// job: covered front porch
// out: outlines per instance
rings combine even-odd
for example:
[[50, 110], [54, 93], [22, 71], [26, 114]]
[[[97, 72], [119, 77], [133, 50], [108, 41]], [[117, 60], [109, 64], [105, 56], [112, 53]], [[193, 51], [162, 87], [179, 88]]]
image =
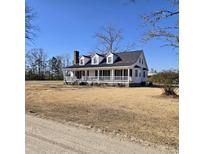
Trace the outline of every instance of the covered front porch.
[[64, 78], [65, 82], [86, 82], [89, 84], [90, 83], [111, 83], [109, 84], [116, 83], [128, 83], [132, 82], [132, 69], [128, 68], [123, 68], [119, 69], [117, 68], [113, 69], [107, 68], [101, 68], [97, 69], [72, 69], [64, 70]]

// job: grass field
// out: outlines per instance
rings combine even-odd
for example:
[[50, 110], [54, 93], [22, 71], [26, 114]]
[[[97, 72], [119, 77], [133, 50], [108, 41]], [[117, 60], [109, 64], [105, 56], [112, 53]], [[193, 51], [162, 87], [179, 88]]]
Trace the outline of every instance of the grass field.
[[88, 125], [93, 127], [102, 129], [105, 132], [113, 132], [114, 130], [121, 135], [125, 135], [128, 137], [132, 136], [138, 139], [159, 145], [166, 145], [178, 149], [179, 118], [178, 115], [178, 99], [174, 98], [161, 97], [161, 89], [157, 88], [133, 88], [101, 87], [83, 87], [75, 86], [75, 87], [64, 85], [62, 81], [26, 81], [26, 112], [38, 114], [59, 121], [70, 121], [81, 124]]

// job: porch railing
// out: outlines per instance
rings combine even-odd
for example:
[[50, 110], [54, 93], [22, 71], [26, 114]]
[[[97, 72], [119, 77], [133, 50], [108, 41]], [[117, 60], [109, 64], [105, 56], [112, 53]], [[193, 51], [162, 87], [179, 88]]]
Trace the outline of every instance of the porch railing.
[[132, 80], [132, 78], [127, 76], [98, 76], [100, 77], [96, 76], [83, 76], [79, 79], [78, 79], [75, 77], [65, 76], [64, 79], [68, 82], [81, 81], [90, 82], [88, 81], [95, 82], [104, 82], [102, 81], [109, 82], [127, 82]]

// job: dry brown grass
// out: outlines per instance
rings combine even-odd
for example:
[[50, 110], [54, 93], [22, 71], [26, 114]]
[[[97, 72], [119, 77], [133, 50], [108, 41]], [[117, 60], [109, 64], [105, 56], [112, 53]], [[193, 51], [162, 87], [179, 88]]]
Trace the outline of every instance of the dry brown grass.
[[178, 99], [170, 98], [160, 97], [162, 91], [158, 88], [126, 88], [106, 87], [102, 88], [98, 87], [75, 87], [63, 85], [63, 81], [28, 81], [26, 84], [26, 111], [36, 113], [59, 121], [63, 120], [70, 121], [86, 125], [91, 125], [97, 128], [101, 128], [108, 132], [111, 132], [116, 129], [121, 134], [126, 134], [129, 136], [134, 136], [140, 139], [153, 143], [170, 146], [178, 148], [178, 123], [179, 119], [178, 114]]

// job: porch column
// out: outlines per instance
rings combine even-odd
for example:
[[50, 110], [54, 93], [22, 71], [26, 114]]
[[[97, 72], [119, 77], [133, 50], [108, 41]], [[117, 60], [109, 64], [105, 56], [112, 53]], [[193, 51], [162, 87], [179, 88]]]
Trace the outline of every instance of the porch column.
[[101, 71], [97, 70], [98, 74], [98, 82], [100, 78], [100, 72]]
[[111, 72], [111, 81], [114, 81], [114, 69], [112, 69]]
[[124, 78], [124, 69], [122, 69], [121, 71], [122, 73], [122, 77], [121, 75], [122, 81], [126, 78]]
[[76, 77], [75, 70], [73, 70], [73, 78], [75, 78]]
[[87, 81], [87, 70], [85, 70], [85, 78], [84, 76], [85, 79], [83, 80]]

